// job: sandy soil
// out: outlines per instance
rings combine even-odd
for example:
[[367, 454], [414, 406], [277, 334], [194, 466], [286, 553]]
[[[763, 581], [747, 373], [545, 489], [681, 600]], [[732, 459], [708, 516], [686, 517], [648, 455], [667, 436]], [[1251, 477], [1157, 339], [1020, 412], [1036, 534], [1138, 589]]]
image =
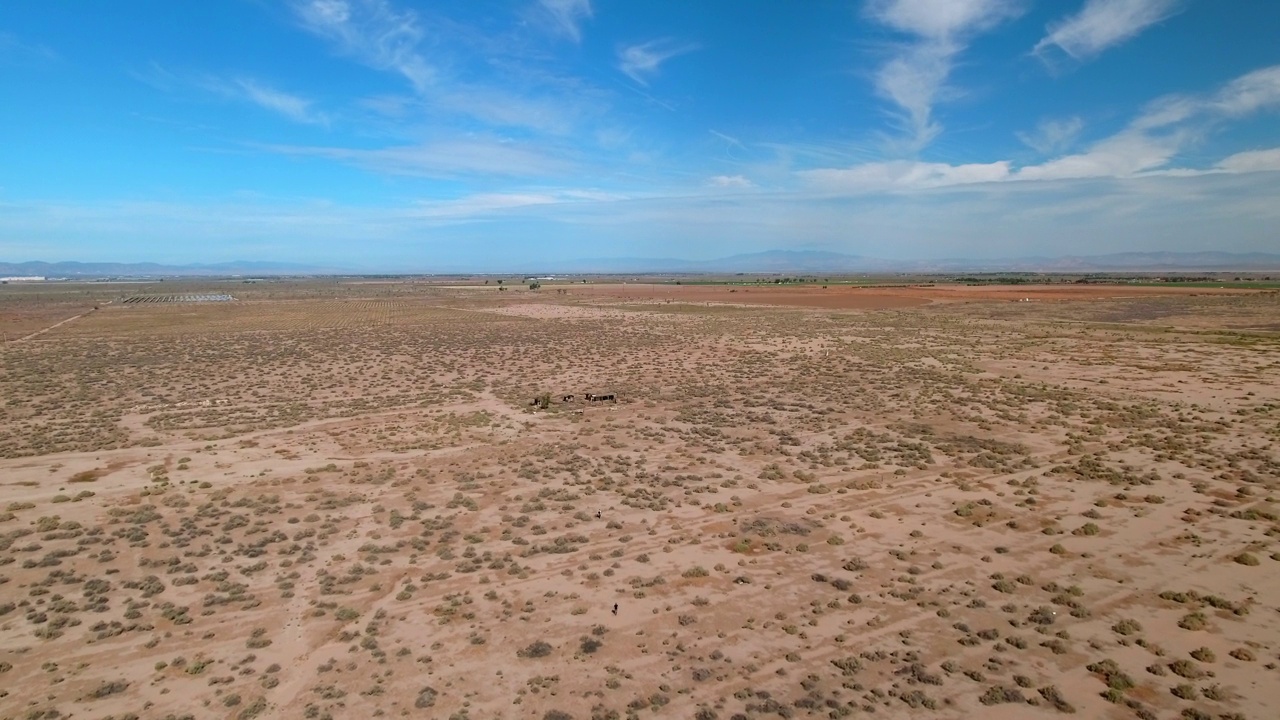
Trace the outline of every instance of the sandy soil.
[[[382, 285], [271, 287], [236, 303], [176, 308], [109, 306], [2, 349], [0, 389], [0, 717], [342, 718], [392, 716], [469, 718], [784, 717], [1150, 717], [1271, 718], [1280, 702], [1279, 528], [1280, 354], [1275, 295], [1086, 287], [741, 289], [691, 287], [648, 298], [637, 286], [582, 286], [560, 293]], [[587, 403], [585, 392], [615, 392], [618, 402]]]

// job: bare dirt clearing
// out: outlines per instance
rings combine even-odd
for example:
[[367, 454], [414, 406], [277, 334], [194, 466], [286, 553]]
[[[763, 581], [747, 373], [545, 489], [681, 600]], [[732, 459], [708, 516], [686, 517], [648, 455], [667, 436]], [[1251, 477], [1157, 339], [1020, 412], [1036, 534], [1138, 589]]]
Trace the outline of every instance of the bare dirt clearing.
[[[236, 303], [111, 305], [2, 351], [0, 382], [0, 717], [457, 718], [798, 717], [1147, 717], [1271, 718], [1280, 702], [1280, 508], [1280, 337], [1264, 328], [1276, 318], [1276, 295], [1045, 286], [798, 289], [597, 285], [504, 291], [393, 284], [313, 284], [238, 290]], [[618, 404], [585, 402], [584, 392], [618, 393]]]

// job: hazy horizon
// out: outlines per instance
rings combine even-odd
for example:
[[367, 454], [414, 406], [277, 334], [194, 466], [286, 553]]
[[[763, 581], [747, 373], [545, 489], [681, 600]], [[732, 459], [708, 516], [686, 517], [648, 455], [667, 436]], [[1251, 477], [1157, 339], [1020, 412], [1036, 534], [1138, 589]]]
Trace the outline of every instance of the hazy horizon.
[[300, 261], [259, 261], [237, 260], [215, 263], [164, 264], [151, 262], [123, 263], [108, 261], [87, 261], [0, 263], [0, 276], [105, 277], [135, 275], [153, 277], [226, 277], [300, 275], [525, 275], [655, 275], [690, 276], [737, 274], [772, 276], [794, 274], [823, 277], [893, 275], [953, 276], [965, 273], [1075, 275], [1083, 273], [1195, 274], [1242, 273], [1252, 275], [1280, 271], [1280, 254], [1206, 251], [1191, 253], [1121, 253], [1097, 255], [1070, 255], [972, 260], [963, 258], [886, 260], [881, 258], [817, 251], [774, 250], [703, 260], [677, 258], [583, 258], [555, 263], [527, 264], [495, 262], [469, 265], [413, 264], [375, 266], [310, 264]]
[[1161, 0], [873, 0], [824, 3], [609, 4], [584, 0], [419, 3], [402, 0], [297, 0], [279, 3], [11, 5], [0, 8], [0, 90], [9, 101], [0, 121], [7, 154], [0, 168], [0, 261], [207, 263], [263, 260], [351, 268], [554, 266], [589, 258], [676, 258], [697, 261], [779, 249], [825, 251], [896, 261], [1082, 256], [1127, 252], [1274, 252], [1280, 220], [1280, 51], [1270, 30], [1280, 26], [1280, 3]]

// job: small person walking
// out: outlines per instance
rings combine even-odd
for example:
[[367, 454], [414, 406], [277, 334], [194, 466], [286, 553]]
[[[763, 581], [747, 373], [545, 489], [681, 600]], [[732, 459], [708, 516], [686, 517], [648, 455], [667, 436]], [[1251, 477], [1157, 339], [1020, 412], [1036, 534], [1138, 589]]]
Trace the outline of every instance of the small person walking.
[[597, 511], [596, 513], [596, 517], [597, 519], [601, 519], [602, 518], [602, 514], [601, 511]]
[[618, 616], [619, 606], [616, 602], [613, 606], [612, 611], [613, 616]]

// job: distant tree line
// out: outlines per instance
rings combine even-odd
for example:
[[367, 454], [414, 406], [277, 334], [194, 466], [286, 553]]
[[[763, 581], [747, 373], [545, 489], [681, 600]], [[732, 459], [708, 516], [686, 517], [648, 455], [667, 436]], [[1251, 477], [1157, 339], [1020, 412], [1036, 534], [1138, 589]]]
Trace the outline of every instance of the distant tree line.
[[1002, 285], [1017, 284], [1023, 284], [1031, 282], [1031, 278], [1021, 277], [977, 277], [967, 276], [965, 277], [958, 277], [954, 281], [971, 285], [996, 284]]

